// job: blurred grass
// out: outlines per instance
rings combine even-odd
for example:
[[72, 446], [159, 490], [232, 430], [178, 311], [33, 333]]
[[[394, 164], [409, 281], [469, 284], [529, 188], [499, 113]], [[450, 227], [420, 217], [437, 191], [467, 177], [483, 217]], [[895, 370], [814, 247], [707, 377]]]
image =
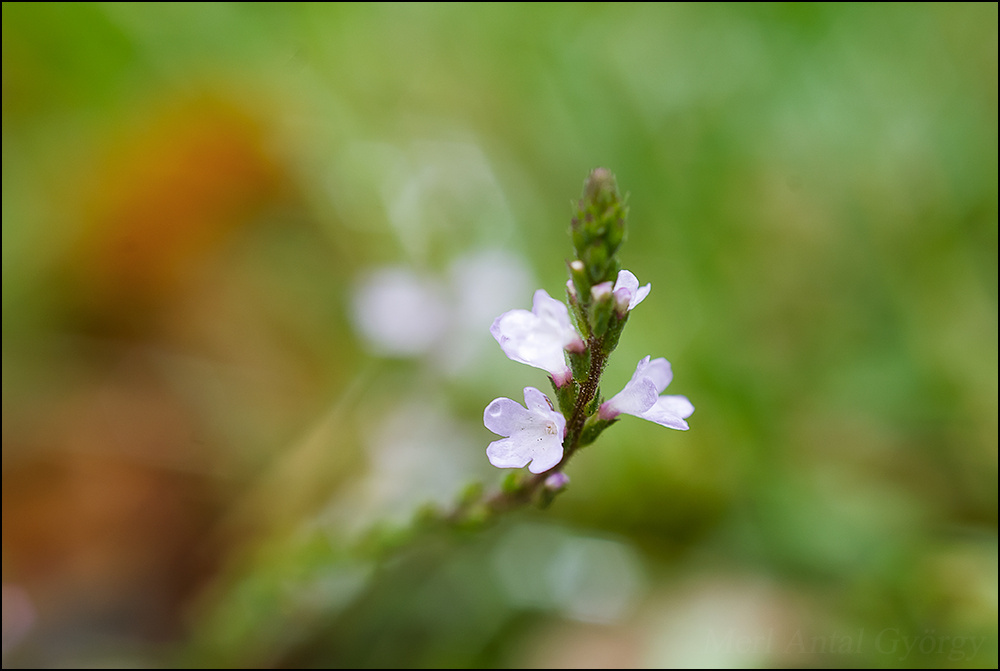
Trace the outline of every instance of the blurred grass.
[[[997, 5], [535, 5], [3, 4], [3, 498], [4, 664], [31, 666], [96, 663], [369, 666], [996, 666], [997, 655]], [[486, 402], [543, 382], [540, 372], [508, 362], [482, 328], [475, 361], [447, 375], [435, 356], [403, 360], [374, 356], [351, 325], [351, 293], [366, 271], [391, 263], [446, 283], [453, 262], [494, 247], [517, 254], [553, 296], [564, 283], [569, 203], [598, 164], [611, 168], [630, 197], [631, 221], [622, 261], [654, 290], [634, 316], [606, 376], [607, 394], [619, 389], [644, 354], [670, 358], [677, 376], [670, 389], [691, 398], [697, 409], [686, 435], [624, 420], [570, 465], [571, 487], [549, 511], [520, 513], [478, 536], [426, 539], [386, 566], [349, 552], [347, 539], [376, 518], [405, 519], [428, 491], [445, 498], [468, 479], [498, 480], [482, 455], [491, 437], [479, 421]], [[643, 587], [618, 619], [584, 623], [556, 597], [528, 607], [505, 589], [495, 564], [515, 556], [529, 520], [573, 548], [607, 538], [641, 559]], [[435, 421], [390, 447], [380, 429], [414, 407]], [[31, 606], [8, 613], [8, 586]], [[545, 568], [573, 584], [571, 566]]]

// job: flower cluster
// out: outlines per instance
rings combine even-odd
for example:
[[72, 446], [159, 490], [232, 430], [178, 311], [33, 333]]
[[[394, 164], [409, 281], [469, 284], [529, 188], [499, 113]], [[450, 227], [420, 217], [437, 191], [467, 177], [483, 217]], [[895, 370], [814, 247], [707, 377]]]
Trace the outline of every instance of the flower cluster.
[[687, 418], [695, 411], [687, 397], [662, 394], [672, 379], [672, 369], [667, 359], [643, 357], [626, 387], [606, 401], [600, 402], [600, 377], [609, 354], [613, 351], [631, 311], [649, 295], [652, 285], [640, 286], [636, 275], [619, 267], [615, 254], [624, 237], [625, 208], [612, 174], [599, 168], [589, 175], [570, 230], [578, 257], [569, 262], [568, 305], [553, 298], [543, 288], [535, 292], [531, 310], [517, 309], [502, 313], [489, 329], [508, 358], [547, 371], [555, 391], [558, 409], [538, 388], [524, 388], [524, 406], [509, 398], [497, 398], [486, 407], [483, 424], [491, 431], [505, 437], [490, 444], [486, 452], [492, 465], [501, 468], [523, 468], [537, 474], [553, 471], [546, 482], [559, 475], [559, 490], [566, 484], [560, 467], [575, 450], [591, 442], [622, 414], [630, 414], [673, 429], [688, 430]]

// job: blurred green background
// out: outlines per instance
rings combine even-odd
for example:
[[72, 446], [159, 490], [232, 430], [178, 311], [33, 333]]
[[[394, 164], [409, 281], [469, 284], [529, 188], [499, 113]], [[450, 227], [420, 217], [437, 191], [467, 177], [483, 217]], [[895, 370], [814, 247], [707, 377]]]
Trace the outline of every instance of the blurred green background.
[[[997, 5], [593, 5], [3, 4], [3, 660], [5, 666], [115, 665], [537, 667], [995, 667], [997, 663]], [[522, 510], [479, 532], [419, 536], [382, 562], [379, 549], [399, 541], [423, 501], [447, 505], [472, 480], [495, 488], [503, 475], [486, 462], [482, 410], [491, 399], [547, 385], [543, 372], [507, 361], [487, 331], [499, 312], [529, 305], [534, 288], [563, 292], [571, 202], [594, 166], [612, 169], [632, 208], [623, 264], [654, 290], [634, 314], [605, 376], [608, 396], [622, 387], [643, 355], [666, 356], [675, 368], [670, 393], [688, 395], [697, 409], [686, 434], [628, 417], [570, 463], [570, 487], [549, 510]]]

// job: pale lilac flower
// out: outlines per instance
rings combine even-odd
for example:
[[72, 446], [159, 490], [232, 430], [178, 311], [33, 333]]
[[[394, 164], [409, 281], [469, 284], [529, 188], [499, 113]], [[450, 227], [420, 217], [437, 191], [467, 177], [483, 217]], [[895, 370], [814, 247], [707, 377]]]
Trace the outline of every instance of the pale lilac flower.
[[491, 431], [506, 438], [490, 443], [487, 450], [487, 455], [491, 464], [499, 468], [521, 468], [530, 463], [529, 472], [542, 473], [556, 466], [563, 457], [563, 443], [565, 428], [565, 417], [559, 412], [554, 410], [548, 398], [540, 390], [527, 386], [524, 390], [525, 408], [512, 399], [503, 397], [493, 400], [486, 408], [484, 414], [484, 425]]
[[368, 273], [361, 279], [353, 295], [351, 317], [365, 344], [376, 353], [391, 356], [418, 356], [430, 351], [447, 331], [449, 319], [449, 299], [445, 287], [435, 279], [401, 267], [389, 267]]
[[630, 414], [673, 429], [686, 430], [690, 427], [685, 420], [694, 412], [694, 407], [685, 396], [660, 395], [672, 380], [672, 371], [669, 363], [664, 357], [653, 360], [647, 356], [638, 363], [635, 373], [623, 390], [600, 406], [599, 415], [601, 419], [610, 420], [621, 414]]
[[508, 357], [515, 361], [546, 370], [552, 377], [557, 386], [562, 386], [571, 380], [572, 373], [565, 359], [564, 351], [583, 351], [584, 343], [571, 324], [567, 307], [561, 302], [552, 298], [543, 288], [534, 293], [532, 310], [515, 309], [504, 313], [493, 322], [490, 331]]
[[618, 314], [621, 318], [644, 300], [651, 290], [651, 283], [640, 288], [637, 277], [629, 271], [624, 269], [619, 272], [613, 291]]
[[471, 371], [489, 340], [486, 332], [496, 315], [536, 284], [521, 258], [506, 252], [486, 249], [465, 254], [455, 259], [446, 279], [401, 266], [384, 267], [366, 272], [356, 282], [352, 296], [350, 318], [363, 344], [375, 354], [396, 357], [428, 357], [435, 369], [452, 377]]

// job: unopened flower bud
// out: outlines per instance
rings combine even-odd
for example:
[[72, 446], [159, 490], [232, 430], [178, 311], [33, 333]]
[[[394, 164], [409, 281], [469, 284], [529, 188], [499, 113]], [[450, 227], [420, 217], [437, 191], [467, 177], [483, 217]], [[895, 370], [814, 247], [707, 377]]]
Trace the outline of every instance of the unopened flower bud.
[[609, 281], [593, 285], [591, 288], [591, 293], [592, 301], [599, 302], [607, 301], [612, 292], [613, 284]]
[[612, 290], [613, 284], [609, 281], [596, 284], [591, 288], [590, 321], [591, 328], [594, 334], [601, 336], [606, 332], [614, 306], [614, 295]]
[[559, 470], [546, 478], [544, 486], [551, 491], [556, 492], [563, 490], [569, 484], [569, 476]]
[[611, 171], [602, 167], [593, 169], [585, 182], [584, 193], [584, 198], [592, 202], [599, 203], [604, 203], [617, 198], [618, 194], [617, 186], [615, 178]]
[[567, 287], [567, 294], [568, 298], [572, 301], [578, 301], [578, 293], [573, 283], [572, 279], [568, 279], [566, 283]]
[[[605, 168], [598, 168], [592, 171], [585, 182], [582, 197], [578, 202], [572, 221], [571, 232], [578, 259], [584, 263], [589, 284], [613, 280], [621, 267], [615, 255], [625, 236], [625, 224], [627, 208], [618, 190], [614, 175]], [[577, 288], [582, 300], [586, 301], [586, 294], [578, 284]]]
[[632, 295], [627, 289], [619, 289], [614, 292], [615, 311], [620, 319], [625, 318], [629, 311], [629, 307]]
[[587, 268], [587, 273], [591, 282], [595, 282], [605, 281], [605, 277], [609, 263], [609, 256], [606, 247], [599, 245], [592, 245], [585, 250], [582, 256]]
[[578, 298], [585, 304], [589, 299], [591, 284], [587, 275], [585, 264], [581, 260], [577, 259], [569, 263], [570, 278], [576, 290]]

